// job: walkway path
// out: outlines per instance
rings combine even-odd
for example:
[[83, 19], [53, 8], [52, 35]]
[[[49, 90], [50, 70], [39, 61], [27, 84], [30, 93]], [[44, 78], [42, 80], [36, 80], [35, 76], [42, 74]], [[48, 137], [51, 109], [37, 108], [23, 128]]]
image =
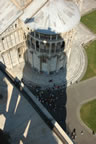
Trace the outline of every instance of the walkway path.
[[[92, 131], [80, 120], [80, 116], [79, 114], [80, 108], [82, 104], [95, 98], [96, 100], [96, 77], [93, 78], [79, 83], [80, 84], [75, 84], [71, 86], [67, 89], [67, 105], [66, 103], [67, 114], [66, 123], [68, 124], [69, 128], [71, 131], [75, 128], [76, 128], [77, 134], [76, 142], [78, 142], [78, 144], [96, 144], [96, 135], [94, 136], [92, 135]], [[81, 135], [81, 130], [85, 131], [84, 132], [84, 135]]]
[[83, 2], [81, 14], [83, 15], [88, 12], [94, 9], [96, 9], [96, 0], [83, 0]]

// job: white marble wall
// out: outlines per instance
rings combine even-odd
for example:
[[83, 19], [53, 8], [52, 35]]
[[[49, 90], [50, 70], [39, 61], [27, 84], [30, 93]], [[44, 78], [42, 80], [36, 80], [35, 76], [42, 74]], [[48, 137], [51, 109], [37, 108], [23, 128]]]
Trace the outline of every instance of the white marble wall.
[[23, 34], [23, 31], [21, 27], [19, 25], [17, 20], [16, 22], [7, 29], [0, 37], [0, 60], [9, 68], [11, 68], [15, 66], [21, 62], [24, 61], [23, 57], [25, 46]]
[[[65, 46], [64, 51], [62, 51], [56, 52], [56, 48], [54, 48], [54, 52], [52, 53], [51, 51], [52, 47], [52, 43], [54, 43], [57, 48], [57, 44], [55, 43], [60, 43], [63, 41], [57, 41], [57, 39], [52, 41], [51, 39], [51, 44], [49, 41], [49, 50], [48, 54], [46, 51], [45, 53], [40, 50], [42, 46], [41, 43], [44, 41], [40, 39], [39, 40], [40, 36], [39, 36], [38, 40], [39, 44], [39, 49], [37, 50], [38, 49], [34, 46], [35, 47], [33, 50], [32, 46], [32, 42], [31, 38], [33, 37], [34, 40], [37, 41], [37, 37], [35, 40], [34, 33], [32, 37], [30, 34], [30, 32], [26, 33], [29, 35], [27, 40], [28, 42], [29, 40], [30, 44], [29, 46], [27, 42], [27, 46], [28, 54], [26, 61], [27, 62], [31, 65], [32, 68], [37, 70], [38, 72], [42, 71], [46, 73], [54, 72], [58, 72], [61, 68], [66, 66], [66, 61], [67, 63], [70, 58], [71, 50], [71, 46], [74, 39], [75, 33], [75, 29], [70, 30], [69, 32], [61, 34], [59, 37], [60, 37], [64, 40], [65, 44]], [[43, 62], [41, 59], [40, 61], [40, 57], [42, 57], [45, 56], [46, 58], [46, 62]]]
[[19, 6], [21, 8], [25, 8], [28, 4], [32, 2], [32, 0], [16, 0], [14, 1], [16, 2], [12, 1]]

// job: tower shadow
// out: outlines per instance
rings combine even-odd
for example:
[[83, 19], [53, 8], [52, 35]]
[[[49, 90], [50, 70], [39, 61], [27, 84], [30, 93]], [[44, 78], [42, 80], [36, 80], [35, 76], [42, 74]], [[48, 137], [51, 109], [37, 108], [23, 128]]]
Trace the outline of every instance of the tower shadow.
[[8, 132], [4, 132], [3, 127], [4, 129], [3, 123], [5, 122], [6, 118], [6, 105], [8, 98], [8, 86], [5, 81], [4, 76], [1, 72], [0, 70], [0, 117], [2, 120], [0, 124], [0, 143], [5, 144], [3, 143], [10, 144], [10, 137]]
[[[34, 36], [33, 32], [29, 32], [26, 37], [26, 43], [27, 49], [24, 55], [25, 63], [25, 65], [23, 71], [23, 75], [22, 80], [24, 83], [30, 90], [34, 95], [43, 105], [60, 125], [64, 130], [65, 131], [67, 132], [66, 125], [66, 117], [67, 115], [66, 110], [67, 96], [66, 92], [67, 82], [66, 78], [67, 68], [67, 57], [65, 51], [66, 44], [61, 35], [58, 35], [59, 39], [58, 41], [56, 41], [54, 35], [53, 36], [53, 42], [55, 41], [57, 42], [60, 40], [63, 41], [61, 45], [60, 45], [58, 50], [55, 46], [51, 50], [53, 57], [57, 57], [58, 61], [56, 61], [58, 71], [54, 71], [48, 70], [48, 72], [44, 71], [44, 64], [46, 68], [47, 67], [49, 66], [49, 69], [53, 69], [51, 68], [50, 67], [50, 63], [48, 66], [48, 62], [51, 60], [50, 55], [48, 55], [49, 51], [48, 50], [48, 44], [44, 47], [45, 49], [43, 50], [40, 45], [40, 42], [36, 41], [39, 40], [40, 40], [40, 36], [37, 34], [35, 35], [37, 39], [35, 42], [33, 36]], [[39, 62], [38, 65], [34, 61], [36, 61], [36, 58], [34, 57], [34, 53], [38, 55]], [[41, 42], [41, 44], [44, 40], [47, 41], [49, 40], [47, 35], [46, 37], [42, 36]], [[44, 61], [40, 59], [42, 58], [41, 57], [45, 57]], [[56, 51], [55, 55], [54, 53], [54, 48]], [[54, 66], [56, 64], [53, 64], [53, 68]], [[41, 55], [40, 53], [42, 53], [42, 56]], [[39, 56], [38, 54], [39, 52]]]
[[[66, 67], [67, 62], [67, 58], [64, 51], [62, 51], [62, 52], [64, 56], [65, 64], [63, 69], [62, 64], [63, 63], [57, 63], [62, 65], [59, 67], [59, 71], [58, 72], [50, 71], [49, 74], [45, 72], [41, 69], [38, 73], [37, 69], [32, 67], [32, 63], [30, 63], [32, 59], [29, 55], [28, 56], [29, 52], [31, 57], [32, 52], [29, 47], [29, 33], [26, 38], [26, 44], [28, 48], [27, 49], [24, 54], [25, 64], [23, 71], [23, 75], [22, 80], [24, 84], [28, 87], [33, 94], [40, 102], [49, 112], [64, 130], [66, 133], [66, 114], [67, 116], [66, 109], [66, 104], [67, 100], [66, 89], [67, 84], [66, 77], [67, 68]], [[2, 112], [0, 112], [0, 115], [3, 114], [5, 118], [4, 128], [3, 129], [4, 131], [8, 131], [11, 137], [11, 142], [15, 144], [19, 144], [21, 142], [25, 144], [27, 144], [34, 142], [34, 137], [38, 140], [38, 137], [39, 133], [34, 136], [34, 132], [35, 134], [38, 130], [34, 127], [37, 126], [39, 117], [38, 118], [39, 113], [35, 117], [35, 113], [32, 112], [33, 107], [29, 107], [30, 103], [28, 99], [22, 95], [22, 94], [18, 89], [18, 87], [15, 87], [14, 83], [11, 82], [13, 86], [12, 91], [10, 88], [11, 93], [9, 95], [7, 89], [8, 85], [7, 82], [5, 88], [6, 90], [7, 100], [3, 107]], [[42, 128], [44, 127], [39, 125], [38, 129], [42, 130], [41, 135], [42, 139], [47, 136], [48, 138], [47, 131]], [[51, 140], [53, 140], [54, 144], [58, 143], [52, 132], [51, 133], [51, 138], [49, 142], [47, 143], [51, 143]], [[62, 58], [57, 53], [58, 59]], [[5, 79], [6, 76], [3, 75], [2, 80]], [[40, 141], [38, 141], [37, 140], [36, 144], [40, 144]], [[34, 121], [36, 121], [36, 125], [34, 126]], [[27, 134], [25, 134], [26, 132], [26, 128], [27, 130]], [[43, 143], [46, 143], [45, 139]], [[65, 45], [63, 45], [64, 47], [65, 49]], [[59, 51], [56, 52], [59, 53]], [[53, 129], [53, 127], [50, 128]], [[25, 115], [26, 117], [23, 116]]]
[[32, 100], [30, 98], [29, 99], [27, 94], [24, 94], [24, 91], [20, 92], [18, 82], [15, 86], [15, 84], [10, 77], [7, 77], [6, 73], [2, 71], [0, 71], [0, 94], [2, 95], [0, 98], [0, 130], [1, 128], [4, 137], [2, 137], [1, 132], [1, 129], [0, 131], [0, 143], [13, 144], [32, 144], [30, 143], [38, 144], [43, 143], [41, 144], [50, 143], [56, 144], [58, 143], [55, 137], [54, 136], [52, 131], [49, 131], [49, 129], [42, 119], [39, 114], [36, 110], [32, 104]]

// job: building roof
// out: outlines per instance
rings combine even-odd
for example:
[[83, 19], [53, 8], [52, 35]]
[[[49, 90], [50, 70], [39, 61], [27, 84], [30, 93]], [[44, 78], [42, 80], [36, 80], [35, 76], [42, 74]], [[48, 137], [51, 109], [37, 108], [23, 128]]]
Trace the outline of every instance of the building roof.
[[34, 0], [10, 0], [20, 9], [24, 9]]
[[44, 7], [41, 8], [32, 18], [28, 17], [27, 21], [25, 21], [26, 25], [34, 30], [38, 31], [42, 33], [48, 34], [53, 33], [51, 34], [58, 33], [66, 32], [70, 30], [74, 27], [74, 26], [78, 24], [80, 20], [80, 14], [79, 10], [75, 4], [71, 1], [61, 0], [49, 0]]
[[[32, 1], [28, 7], [23, 10], [23, 11], [19, 9], [19, 7], [14, 4], [11, 0], [1, 0], [0, 3], [0, 34], [1, 34], [19, 17], [26, 25], [32, 29], [46, 34], [50, 34], [66, 32], [70, 30], [76, 25], [79, 23], [80, 19], [80, 15], [79, 11], [77, 7], [73, 2], [64, 0], [45, 0], [39, 1], [41, 0], [36, 0]], [[21, 15], [23, 16], [20, 17], [20, 14]], [[30, 1], [32, 0], [28, 0]]]
[[32, 1], [32, 2], [28, 7], [24, 9], [24, 12], [20, 18], [23, 22], [25, 22], [29, 19], [33, 17], [42, 7], [46, 4], [47, 0], [36, 0]]
[[0, 34], [1, 34], [15, 21], [23, 12], [16, 7], [10, 0], [0, 0]]

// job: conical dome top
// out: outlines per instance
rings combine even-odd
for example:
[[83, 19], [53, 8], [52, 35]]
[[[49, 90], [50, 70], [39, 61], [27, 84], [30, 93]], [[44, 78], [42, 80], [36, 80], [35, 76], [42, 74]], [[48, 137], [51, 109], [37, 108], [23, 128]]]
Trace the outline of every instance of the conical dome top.
[[80, 19], [80, 14], [79, 10], [75, 4], [73, 2], [64, 0], [49, 0], [47, 4], [42, 8], [40, 10], [33, 18], [29, 20], [26, 24], [34, 30], [35, 30], [42, 33], [49, 34], [61, 33], [66, 32], [70, 30], [76, 25], [79, 23]]

